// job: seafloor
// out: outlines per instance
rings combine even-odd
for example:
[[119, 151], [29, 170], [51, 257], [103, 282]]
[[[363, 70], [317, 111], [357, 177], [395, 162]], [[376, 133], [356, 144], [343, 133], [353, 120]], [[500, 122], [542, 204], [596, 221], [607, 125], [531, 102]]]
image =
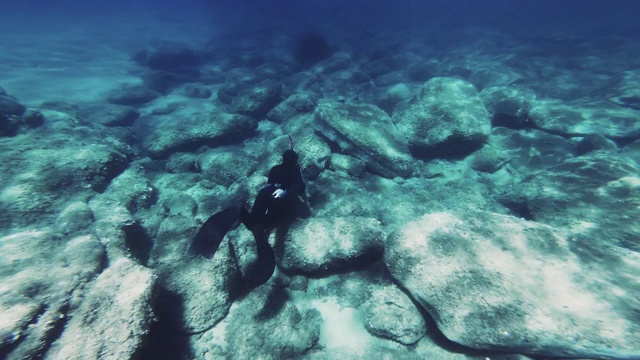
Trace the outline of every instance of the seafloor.
[[[436, 31], [340, 32], [327, 27], [302, 37], [302, 29], [284, 26], [246, 34], [214, 33], [186, 24], [167, 24], [154, 32], [139, 22], [77, 19], [75, 23], [42, 19], [38, 22], [1, 22], [0, 54], [0, 358], [13, 359], [279, 359], [415, 359], [640, 358], [640, 42], [637, 34], [602, 35], [568, 31], [505, 32], [484, 27], [453, 27]], [[290, 135], [298, 152], [313, 215], [271, 235], [278, 267], [270, 281], [251, 291], [239, 292], [243, 277], [257, 256], [252, 235], [242, 226], [230, 232], [213, 259], [186, 255], [191, 240], [206, 218], [239, 199], [252, 199], [288, 145]]]

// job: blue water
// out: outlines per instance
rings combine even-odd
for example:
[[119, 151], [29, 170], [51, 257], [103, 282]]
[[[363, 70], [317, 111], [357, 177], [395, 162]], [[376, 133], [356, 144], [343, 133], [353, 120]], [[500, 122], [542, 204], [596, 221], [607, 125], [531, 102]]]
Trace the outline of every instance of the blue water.
[[[0, 325], [0, 358], [40, 358], [67, 345], [64, 329], [83, 308], [76, 304], [91, 290], [92, 281], [116, 259], [127, 258], [158, 276], [160, 300], [153, 304], [158, 320], [141, 351], [142, 357], [257, 358], [261, 348], [237, 334], [227, 342], [243, 345], [235, 349], [219, 339], [224, 326], [240, 331], [253, 309], [275, 328], [282, 313], [295, 319], [305, 311], [301, 339], [321, 327], [310, 350], [287, 344], [264, 356], [369, 357], [384, 348], [390, 358], [419, 358], [432, 349], [469, 358], [495, 357], [494, 349], [537, 356], [564, 356], [563, 347], [526, 341], [477, 347], [447, 340], [428, 313], [430, 305], [416, 311], [432, 328], [419, 344], [407, 346], [373, 337], [364, 327], [364, 308], [375, 287], [405, 287], [386, 270], [379, 249], [356, 266], [343, 259], [292, 274], [278, 274], [232, 309], [226, 286], [213, 300], [192, 289], [236, 281], [219, 263], [203, 262], [207, 270], [195, 271], [183, 253], [203, 221], [238, 198], [253, 199], [270, 167], [277, 163], [291, 133], [302, 155], [310, 207], [322, 219], [362, 217], [388, 235], [426, 214], [471, 208], [580, 233], [570, 237], [572, 256], [597, 260], [586, 271], [606, 270], [602, 281], [585, 284], [592, 299], [606, 298], [613, 312], [633, 324], [639, 315], [637, 274], [616, 273], [620, 262], [635, 270], [639, 231], [635, 223], [640, 133], [640, 1], [552, 0], [216, 0], [108, 0], [0, 1], [0, 97], [44, 114], [43, 125], [31, 125], [31, 113], [0, 114], [0, 249], [0, 258], [9, 270], [0, 270], [0, 280], [17, 286], [0, 289], [0, 310], [11, 314]], [[487, 97], [486, 138], [457, 144], [457, 138], [426, 150], [404, 141], [400, 159], [410, 165], [388, 166], [349, 134], [330, 134], [332, 124], [313, 110], [323, 100], [331, 107], [365, 113], [359, 105], [376, 105], [375, 118], [387, 123], [434, 77], [445, 78], [444, 94], [465, 86], [489, 95], [494, 88], [506, 105]], [[72, 280], [53, 276], [52, 285], [43, 280], [49, 263], [71, 268], [82, 261], [56, 257], [71, 239], [87, 235], [106, 255], [77, 287], [80, 294], [57, 294], [54, 285]], [[572, 355], [637, 354], [638, 347], [620, 348], [589, 333], [597, 350], [569, 348]], [[217, 129], [201, 125], [230, 122], [231, 113], [248, 114], [246, 130], [212, 137]], [[305, 95], [311, 105], [295, 114], [269, 111], [291, 95]], [[185, 50], [187, 59], [153, 62], [144, 56], [163, 46]], [[263, 86], [279, 95], [257, 108], [245, 105], [243, 95]], [[97, 110], [112, 103], [129, 105], [135, 119], [109, 123], [109, 114]], [[239, 263], [250, 263], [252, 244], [235, 233]], [[13, 243], [23, 238], [50, 244], [55, 251], [41, 253]], [[469, 161], [486, 142], [491, 142], [487, 163]], [[344, 346], [376, 343], [370, 353], [342, 352]], [[129, 88], [150, 90], [149, 100], [120, 95]], [[380, 131], [372, 121], [370, 134], [395, 141], [395, 131]], [[250, 328], [254, 335], [274, 336], [257, 321]], [[39, 319], [54, 319], [52, 329], [36, 331]], [[489, 328], [503, 316], [490, 314], [479, 327]], [[65, 298], [63, 305], [50, 303], [50, 292]], [[535, 195], [531, 204], [514, 200], [522, 189], [522, 198]], [[181, 284], [183, 271], [196, 279]], [[408, 306], [425, 300], [415, 293]], [[183, 325], [198, 334], [187, 334], [178, 328]], [[628, 338], [640, 339], [637, 326]], [[561, 194], [577, 202], [565, 205]], [[609, 254], [609, 245], [625, 250]], [[475, 345], [487, 339], [464, 339]], [[315, 254], [329, 250], [312, 246]], [[341, 328], [358, 333], [342, 335]], [[355, 129], [367, 127], [353, 120]]]

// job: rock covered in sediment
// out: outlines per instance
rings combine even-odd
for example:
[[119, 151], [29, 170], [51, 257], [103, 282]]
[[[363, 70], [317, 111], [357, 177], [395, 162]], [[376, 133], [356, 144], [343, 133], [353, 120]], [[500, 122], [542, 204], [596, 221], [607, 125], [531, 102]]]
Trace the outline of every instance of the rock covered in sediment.
[[335, 103], [323, 103], [316, 106], [315, 117], [316, 130], [332, 142], [336, 143], [342, 150], [365, 161], [371, 170], [383, 176], [391, 178], [396, 177], [410, 177], [413, 172], [412, 161], [406, 141], [396, 128], [387, 114], [378, 107], [371, 105], [358, 105]]
[[250, 136], [257, 127], [257, 120], [249, 116], [211, 111], [213, 112], [196, 113], [190, 114], [177, 121], [173, 118], [157, 121], [145, 132], [141, 147], [151, 156], [155, 158], [166, 158], [172, 153], [178, 151], [193, 151], [202, 146], [217, 146], [236, 143]]
[[601, 245], [612, 244], [639, 251], [640, 225], [634, 219], [640, 217], [640, 168], [636, 162], [631, 159], [606, 152], [596, 152], [591, 154], [566, 160], [550, 168], [535, 172], [518, 183], [512, 190], [500, 195], [497, 199], [512, 210], [518, 216], [551, 225], [568, 229], [576, 236], [595, 242], [600, 241]]
[[385, 235], [379, 222], [375, 219], [354, 217], [350, 218], [327, 218], [313, 217], [311, 218], [297, 221], [288, 230], [284, 244], [284, 249], [280, 265], [282, 269], [294, 273], [303, 273], [308, 274], [332, 272], [350, 269], [355, 269], [372, 263], [381, 258]]
[[69, 310], [78, 307], [89, 283], [102, 269], [105, 252], [104, 246], [93, 236], [82, 235], [69, 239], [56, 238], [54, 234], [46, 231], [24, 231], [0, 238], [0, 251], [3, 255], [0, 259], [0, 343], [0, 354], [10, 359], [36, 358], [42, 356], [52, 339], [68, 320]]
[[530, 111], [536, 98], [534, 92], [526, 88], [514, 86], [496, 86], [483, 89], [480, 93], [480, 96], [484, 102], [488, 111], [492, 117], [492, 122], [493, 126], [502, 126], [515, 129], [521, 129], [533, 126], [528, 117]]
[[[636, 252], [570, 237], [564, 232], [549, 226], [504, 215], [480, 211], [468, 211], [461, 213], [445, 212], [428, 214], [404, 227], [389, 237], [385, 251], [385, 262], [390, 272], [432, 316], [445, 336], [455, 342], [472, 348], [503, 350], [531, 354], [596, 358], [632, 358], [640, 356], [640, 319], [636, 310], [640, 304], [633, 295], [640, 290], [636, 277], [640, 267], [640, 255]], [[601, 255], [598, 261], [593, 257], [597, 252]]]
[[101, 124], [107, 126], [130, 126], [141, 114], [132, 107], [113, 104], [96, 104], [81, 109], [79, 115], [86, 120], [95, 123]]
[[402, 135], [407, 139], [409, 148], [414, 155], [426, 158], [432, 158], [465, 155], [481, 147], [486, 141], [491, 130], [491, 122], [490, 117], [475, 87], [466, 81], [454, 78], [436, 77], [428, 81], [417, 95], [408, 102], [399, 104], [393, 115], [393, 121]]
[[310, 112], [315, 108], [316, 102], [315, 98], [306, 94], [298, 93], [300, 94], [293, 94], [276, 106], [267, 114], [267, 118], [272, 121], [278, 123], [282, 123], [287, 120], [301, 114]]
[[351, 156], [333, 153], [327, 162], [327, 168], [334, 171], [342, 171], [352, 176], [357, 177], [361, 176], [365, 172], [366, 166], [365, 162], [357, 158]]
[[88, 144], [71, 143], [67, 146], [59, 146], [60, 142], [68, 142], [74, 135], [65, 136], [61, 135], [47, 138], [35, 143], [15, 142], [5, 142], [2, 147], [5, 154], [22, 154], [18, 157], [9, 157], [2, 165], [3, 177], [0, 183], [4, 186], [0, 193], [0, 222], [6, 225], [21, 226], [42, 221], [59, 210], [57, 205], [72, 198], [104, 191], [111, 181], [125, 169], [128, 163], [127, 155], [121, 152], [113, 138], [108, 137]]
[[541, 99], [535, 102], [529, 114], [529, 118], [535, 126], [547, 132], [567, 136], [583, 136], [589, 134], [600, 134], [613, 139], [619, 139], [640, 138], [640, 112], [635, 109], [619, 106], [603, 101], [595, 102], [591, 100], [582, 100], [570, 102], [553, 99]]
[[[187, 256], [187, 250], [198, 229], [195, 225], [192, 215], [175, 214], [163, 219], [154, 237], [154, 245], [150, 253], [149, 266], [154, 268], [159, 277], [159, 284], [169, 294], [178, 299], [182, 310], [177, 323], [173, 325], [187, 332], [198, 332], [210, 328], [226, 316], [231, 305], [231, 294], [236, 288], [239, 281], [236, 263], [229, 249], [228, 241], [223, 241], [213, 258], [209, 259], [202, 256]], [[173, 307], [171, 298], [159, 299], [165, 307]]]
[[202, 154], [196, 158], [195, 165], [207, 178], [216, 184], [225, 186], [229, 186], [237, 181], [244, 181], [256, 169], [258, 162], [255, 157], [242, 150], [228, 149], [215, 149]]
[[185, 87], [183, 90], [186, 97], [197, 99], [207, 99], [211, 97], [212, 93], [212, 91], [208, 88], [204, 86], [198, 85], [193, 85], [193, 84]]
[[406, 345], [410, 345], [419, 341], [425, 334], [427, 330], [426, 324], [420, 312], [408, 296], [395, 286], [388, 286], [376, 289], [371, 297], [364, 306], [365, 320], [365, 325], [368, 331], [374, 335], [390, 339]]
[[269, 111], [275, 107], [281, 100], [282, 88], [282, 84], [267, 82], [253, 87], [245, 91], [234, 98], [231, 105], [234, 113], [250, 116], [257, 119], [261, 119], [265, 117]]
[[156, 279], [152, 271], [125, 258], [119, 258], [99, 276], [87, 292], [78, 309], [71, 313], [71, 318], [60, 338], [55, 342], [46, 356], [46, 359], [79, 358], [130, 359], [139, 351], [148, 332], [153, 316], [151, 303], [154, 286]]
[[[519, 171], [526, 173], [539, 169], [552, 167], [576, 155], [576, 145], [565, 138], [542, 131], [533, 129], [522, 131], [515, 130], [504, 127], [497, 127], [492, 130], [490, 141], [488, 145], [501, 153], [498, 157], [507, 158], [510, 165]], [[474, 157], [483, 157], [484, 148], [473, 154]]]
[[614, 96], [610, 98], [610, 100], [620, 106], [636, 110], [640, 110], [640, 71], [636, 70], [630, 70], [623, 73], [619, 83], [614, 89]]
[[303, 355], [316, 344], [319, 338], [321, 319], [320, 313], [316, 309], [298, 310], [286, 292], [281, 289], [268, 286], [262, 286], [237, 303], [238, 308], [230, 315], [229, 324], [226, 329], [226, 336], [229, 346], [229, 354], [231, 358], [246, 358], [261, 354], [261, 358], [268, 359], [294, 358]]
[[[27, 111], [26, 106], [22, 104], [14, 97], [7, 94], [3, 91], [0, 95], [0, 137], [5, 136], [14, 136], [19, 132], [21, 125], [25, 125], [30, 128], [40, 126], [44, 120], [40, 113], [35, 111]], [[39, 114], [39, 117], [33, 116]]]
[[124, 86], [118, 89], [111, 91], [107, 99], [109, 103], [120, 105], [132, 106], [145, 104], [154, 100], [160, 96], [159, 93], [144, 86], [140, 85], [131, 85], [127, 86]]

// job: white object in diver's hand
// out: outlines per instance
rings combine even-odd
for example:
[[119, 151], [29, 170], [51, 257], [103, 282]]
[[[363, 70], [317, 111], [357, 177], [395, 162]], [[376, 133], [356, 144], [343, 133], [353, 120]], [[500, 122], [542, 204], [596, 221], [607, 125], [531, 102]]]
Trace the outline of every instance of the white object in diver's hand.
[[272, 194], [272, 195], [274, 198], [278, 198], [282, 197], [286, 194], [286, 190], [280, 189], [276, 189]]

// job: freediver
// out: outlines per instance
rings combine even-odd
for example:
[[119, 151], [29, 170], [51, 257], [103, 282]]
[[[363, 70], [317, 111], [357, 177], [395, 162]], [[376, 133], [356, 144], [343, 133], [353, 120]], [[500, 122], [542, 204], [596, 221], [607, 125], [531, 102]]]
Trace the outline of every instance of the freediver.
[[287, 226], [297, 218], [310, 216], [310, 210], [306, 200], [305, 185], [298, 162], [298, 155], [293, 149], [293, 144], [290, 139], [291, 149], [284, 151], [282, 158], [282, 163], [272, 167], [268, 175], [267, 184], [258, 192], [250, 212], [246, 209], [244, 201], [238, 201], [230, 207], [219, 212], [210, 217], [203, 225], [194, 239], [189, 249], [190, 255], [200, 255], [210, 258], [214, 255], [227, 232], [237, 226], [240, 221], [253, 233], [256, 243], [258, 258], [244, 279], [246, 285], [253, 287], [263, 284], [272, 276], [275, 270], [275, 253], [268, 241], [272, 230], [281, 226]]
[[257, 195], [250, 213], [243, 207], [241, 211], [240, 219], [250, 231], [264, 231], [287, 223], [296, 217], [296, 210], [299, 210], [300, 198], [305, 196], [305, 185], [298, 162], [298, 154], [293, 150], [288, 150], [283, 153], [282, 163], [271, 168], [268, 177], [267, 185], [262, 188]]

